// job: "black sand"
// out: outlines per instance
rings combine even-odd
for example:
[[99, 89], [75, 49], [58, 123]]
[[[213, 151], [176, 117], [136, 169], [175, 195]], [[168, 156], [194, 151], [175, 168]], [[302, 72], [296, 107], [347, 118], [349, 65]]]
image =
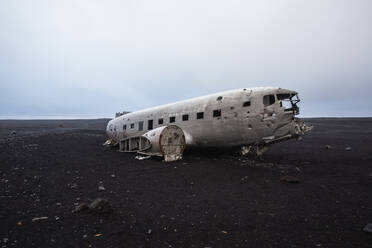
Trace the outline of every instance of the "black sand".
[[[372, 247], [372, 233], [363, 232], [363, 227], [368, 223], [372, 223], [372, 118], [354, 118], [350, 119], [310, 119], [306, 121], [314, 126], [314, 130], [306, 136], [302, 142], [290, 141], [274, 145], [264, 156], [264, 161], [251, 162], [231, 151], [197, 150], [186, 150], [183, 161], [165, 163], [158, 159], [136, 161], [133, 154], [119, 153], [115, 149], [105, 148], [101, 145], [106, 139], [104, 129], [108, 120], [0, 121], [0, 247], [368, 247]], [[73, 212], [77, 204], [98, 198], [103, 197], [110, 201], [113, 211], [109, 213], [97, 214], [87, 210]], [[299, 183], [280, 182], [280, 178], [286, 175], [293, 176], [299, 179]], [[47, 217], [35, 221], [34, 217]], [[104, 187], [103, 191], [97, 190], [100, 185]], [[324, 149], [329, 144], [332, 149]]]

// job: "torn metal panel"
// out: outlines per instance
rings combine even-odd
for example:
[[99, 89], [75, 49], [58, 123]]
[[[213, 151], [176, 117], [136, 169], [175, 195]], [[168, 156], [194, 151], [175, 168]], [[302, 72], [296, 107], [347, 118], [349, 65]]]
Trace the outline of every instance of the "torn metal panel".
[[109, 139], [101, 145], [106, 146], [115, 146], [119, 143], [117, 142], [113, 139]]
[[115, 118], [122, 116], [131, 112], [127, 111], [121, 111], [123, 112], [119, 112], [115, 113]]
[[147, 150], [142, 152], [143, 154], [154, 155], [160, 155], [164, 156], [164, 161], [173, 161], [182, 159], [182, 154], [186, 147], [186, 141], [185, 136], [181, 128], [175, 125], [171, 125], [169, 126], [164, 126], [150, 131], [143, 135], [143, 136], [147, 138], [151, 144], [151, 147]]
[[[151, 156], [163, 156], [166, 161], [173, 161], [182, 159], [182, 154], [186, 147], [186, 142], [185, 135], [182, 130], [182, 129], [174, 125], [164, 126], [149, 131], [141, 136], [127, 138], [123, 139], [119, 142], [120, 146], [119, 150], [125, 152], [136, 152], [144, 155]], [[140, 159], [143, 157], [136, 157], [136, 159]]]

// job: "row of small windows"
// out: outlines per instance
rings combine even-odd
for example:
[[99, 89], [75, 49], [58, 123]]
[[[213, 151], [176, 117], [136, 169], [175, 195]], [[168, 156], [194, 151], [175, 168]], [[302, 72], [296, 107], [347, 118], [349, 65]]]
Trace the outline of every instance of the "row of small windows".
[[[221, 109], [216, 109], [218, 110], [213, 110], [213, 117], [220, 117], [221, 115]], [[204, 112], [197, 112], [196, 115], [196, 119], [204, 119]], [[141, 121], [138, 124], [138, 131], [143, 131], [144, 123], [145, 122]], [[152, 130], [153, 128], [153, 120], [148, 120], [148, 130]], [[188, 121], [189, 119], [189, 114], [186, 114], [182, 115], [182, 121]], [[176, 121], [176, 117], [175, 116], [171, 116], [170, 118], [169, 116], [169, 123], [173, 123]], [[243, 107], [247, 107], [251, 105], [250, 101], [247, 101], [243, 103]], [[158, 121], [158, 125], [160, 125], [164, 124], [164, 120], [163, 118], [159, 118]], [[130, 125], [130, 129], [133, 129], [134, 127], [134, 123], [131, 123]], [[123, 125], [123, 129], [125, 130], [127, 129], [127, 125]]]
[[[142, 121], [141, 120], [138, 124], [138, 131], [143, 131], [144, 122]], [[198, 112], [196, 116], [198, 120], [199, 119], [203, 119], [204, 117], [204, 112]], [[153, 128], [153, 120], [148, 120], [148, 130], [152, 130]], [[213, 115], [215, 117], [221, 116], [221, 110], [214, 110]], [[188, 114], [184, 114], [183, 116], [182, 114], [182, 121], [187, 121], [189, 120], [189, 116]], [[176, 121], [176, 117], [175, 116], [171, 116], [170, 118], [169, 116], [169, 123], [173, 123]], [[164, 119], [163, 118], [159, 118], [158, 121], [158, 125], [162, 125], [164, 123]], [[134, 127], [134, 123], [131, 123], [130, 125], [130, 129], [133, 129]], [[127, 127], [126, 123], [123, 127], [123, 128], [125, 131]]]

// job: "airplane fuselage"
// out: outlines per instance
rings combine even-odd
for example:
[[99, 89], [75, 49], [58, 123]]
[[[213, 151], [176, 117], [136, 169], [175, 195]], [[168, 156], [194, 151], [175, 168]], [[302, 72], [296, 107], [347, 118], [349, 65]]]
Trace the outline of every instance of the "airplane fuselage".
[[118, 117], [110, 121], [107, 126], [107, 134], [112, 140], [119, 142], [123, 140], [141, 136], [153, 129], [163, 126], [175, 125], [181, 128], [185, 134], [186, 144], [189, 146], [239, 146], [253, 144], [263, 144], [289, 138], [296, 137], [296, 129], [298, 129], [295, 116], [299, 110], [296, 104], [299, 100], [297, 100], [297, 92], [280, 88], [268, 87], [259, 87], [257, 88], [250, 88], [227, 91], [168, 104], [129, 113]]

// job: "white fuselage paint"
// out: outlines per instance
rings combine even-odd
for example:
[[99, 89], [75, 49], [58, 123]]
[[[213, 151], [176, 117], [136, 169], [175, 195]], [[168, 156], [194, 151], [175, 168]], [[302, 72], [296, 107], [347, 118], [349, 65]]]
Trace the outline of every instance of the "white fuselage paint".
[[[297, 92], [279, 88], [269, 87], [259, 87], [257, 88], [250, 88], [228, 91], [195, 98], [155, 107], [129, 113], [118, 117], [110, 121], [107, 126], [107, 133], [109, 137], [117, 142], [127, 138], [140, 136], [149, 131], [148, 121], [153, 120], [153, 129], [161, 126], [176, 125], [180, 127], [185, 133], [187, 145], [208, 146], [236, 146], [262, 143], [264, 137], [274, 136], [278, 139], [280, 135], [284, 136], [290, 128], [290, 125], [294, 118], [294, 113], [290, 111], [286, 111], [277, 98], [276, 94], [297, 94]], [[264, 95], [275, 95], [275, 103], [265, 106], [263, 102]], [[214, 110], [221, 110], [221, 116], [215, 118], [213, 115]], [[203, 112], [203, 119], [197, 119], [197, 112]], [[139, 130], [139, 122], [143, 122], [143, 130]], [[250, 106], [243, 106], [243, 103], [250, 101]], [[188, 120], [183, 120], [183, 115], [188, 115]], [[175, 117], [175, 122], [170, 122], [170, 117]], [[158, 119], [163, 119], [163, 124], [158, 124]]]

